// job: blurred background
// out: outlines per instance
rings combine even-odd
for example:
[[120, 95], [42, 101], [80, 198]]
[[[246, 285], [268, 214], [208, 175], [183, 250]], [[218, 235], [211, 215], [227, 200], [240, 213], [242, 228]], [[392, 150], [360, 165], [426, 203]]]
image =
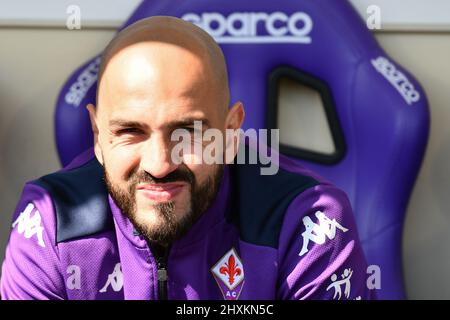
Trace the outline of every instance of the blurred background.
[[[65, 1], [61, 0], [15, 1], [0, 0], [0, 261], [2, 261], [11, 223], [11, 217], [25, 182], [60, 168], [54, 137], [53, 118], [57, 96], [68, 76], [82, 64], [102, 51], [120, 26], [141, 2], [136, 0]], [[409, 299], [450, 299], [450, 277], [446, 277], [450, 266], [450, 210], [447, 200], [450, 194], [450, 76], [450, 0], [368, 0], [353, 0], [352, 2], [365, 21], [368, 17], [367, 7], [377, 5], [380, 9], [381, 27], [372, 30], [376, 38], [389, 55], [413, 74], [422, 85], [428, 97], [431, 115], [431, 130], [426, 154], [408, 206], [403, 239], [403, 257], [406, 291]], [[321, 122], [319, 108], [307, 108], [305, 118], [314, 117], [319, 134], [305, 142], [314, 144], [319, 148], [327, 149], [329, 138], [325, 122]], [[67, 8], [75, 3], [81, 10], [81, 29], [69, 30], [66, 24], [68, 15]], [[280, 123], [285, 141], [294, 136], [297, 128]], [[316, 96], [303, 94], [304, 104], [320, 103]], [[288, 96], [296, 93], [286, 92]]]

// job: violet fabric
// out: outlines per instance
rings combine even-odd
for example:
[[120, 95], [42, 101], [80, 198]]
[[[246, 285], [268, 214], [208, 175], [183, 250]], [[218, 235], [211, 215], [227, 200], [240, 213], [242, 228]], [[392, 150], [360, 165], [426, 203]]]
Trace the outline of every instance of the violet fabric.
[[[231, 174], [233, 164], [226, 167], [219, 192], [212, 205], [193, 226], [187, 234], [172, 245], [168, 261], [168, 299], [341, 299], [368, 299], [374, 297], [374, 292], [366, 288], [367, 265], [360, 245], [350, 204], [344, 192], [286, 158], [280, 157], [280, 174], [291, 174], [316, 182], [298, 194], [290, 195], [292, 199], [281, 214], [279, 228], [273, 229], [277, 237], [267, 245], [256, 244], [259, 235], [256, 229], [254, 237], [247, 237], [253, 226], [238, 226], [227, 218], [229, 204], [236, 192], [234, 179], [242, 179]], [[111, 228], [88, 236], [60, 241], [57, 234], [59, 228], [53, 199], [46, 190], [32, 181], [26, 184], [11, 222], [15, 222], [31, 203], [33, 207], [26, 219], [13, 225], [7, 247], [0, 283], [1, 297], [7, 299], [158, 299], [157, 270], [154, 257], [144, 238], [135, 232], [132, 223], [122, 214], [109, 195], [107, 201], [114, 224]], [[265, 230], [271, 219], [258, 221], [258, 208], [264, 206], [266, 198], [254, 200], [254, 209], [238, 212], [239, 220], [252, 214], [262, 233], [273, 230]], [[76, 174], [75, 169], [82, 168], [90, 161], [95, 161], [91, 148], [62, 171], [65, 175]], [[320, 240], [306, 240], [301, 234], [305, 232], [307, 216], [319, 230], [313, 234], [320, 236], [334, 229], [335, 233], [329, 233]], [[328, 220], [328, 225], [317, 220], [317, 212], [321, 212]], [[216, 276], [212, 270], [216, 266], [221, 267], [224, 277]], [[234, 275], [235, 286], [231, 289], [226, 284], [230, 279], [230, 272]], [[228, 258], [226, 264], [218, 265], [223, 257]], [[275, 182], [276, 176], [264, 178]], [[247, 192], [241, 192], [240, 197], [245, 197]], [[307, 251], [300, 255], [303, 246]], [[87, 180], [86, 184], [94, 182]]]

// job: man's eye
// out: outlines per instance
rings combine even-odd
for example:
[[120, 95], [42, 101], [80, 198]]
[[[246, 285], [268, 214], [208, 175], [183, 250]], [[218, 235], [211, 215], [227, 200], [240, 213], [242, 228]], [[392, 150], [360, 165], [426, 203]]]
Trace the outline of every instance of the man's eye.
[[179, 128], [174, 131], [177, 131], [179, 130], [188, 131], [190, 134], [195, 132], [195, 128], [193, 127], [179, 127]]
[[195, 129], [194, 127], [184, 127], [182, 128], [192, 133], [196, 130]]
[[121, 129], [117, 131], [117, 134], [136, 134], [141, 133], [141, 130], [136, 128], [123, 128], [125, 129]]

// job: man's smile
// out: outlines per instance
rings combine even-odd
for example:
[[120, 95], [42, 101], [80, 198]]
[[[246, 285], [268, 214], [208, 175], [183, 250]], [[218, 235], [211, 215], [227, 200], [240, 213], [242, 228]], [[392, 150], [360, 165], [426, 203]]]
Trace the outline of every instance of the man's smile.
[[173, 183], [169, 183], [147, 184], [139, 184], [135, 190], [140, 193], [146, 197], [154, 201], [159, 202], [166, 202], [172, 200], [188, 185], [182, 182], [175, 182]]

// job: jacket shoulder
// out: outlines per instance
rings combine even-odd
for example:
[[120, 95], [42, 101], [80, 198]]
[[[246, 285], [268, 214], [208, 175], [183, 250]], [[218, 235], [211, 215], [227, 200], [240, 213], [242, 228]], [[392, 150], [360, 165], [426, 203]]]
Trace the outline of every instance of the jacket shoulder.
[[290, 204], [295, 198], [306, 190], [323, 183], [319, 179], [308, 174], [308, 170], [301, 170], [293, 171], [287, 168], [280, 161], [280, 166], [278, 172], [273, 175], [261, 175], [261, 165], [257, 164], [235, 164], [231, 165], [232, 192], [232, 200], [231, 209], [227, 216], [228, 221], [232, 223], [238, 227], [241, 239], [246, 242], [258, 245], [278, 248], [278, 241], [286, 212]]
[[56, 217], [56, 240], [58, 243], [73, 239], [87, 236], [109, 230], [113, 227], [113, 222], [108, 201], [108, 195], [103, 178], [103, 170], [101, 166], [95, 158], [75, 168], [61, 171], [46, 175], [29, 183], [29, 184], [36, 185], [46, 190], [52, 199], [54, 205]]

